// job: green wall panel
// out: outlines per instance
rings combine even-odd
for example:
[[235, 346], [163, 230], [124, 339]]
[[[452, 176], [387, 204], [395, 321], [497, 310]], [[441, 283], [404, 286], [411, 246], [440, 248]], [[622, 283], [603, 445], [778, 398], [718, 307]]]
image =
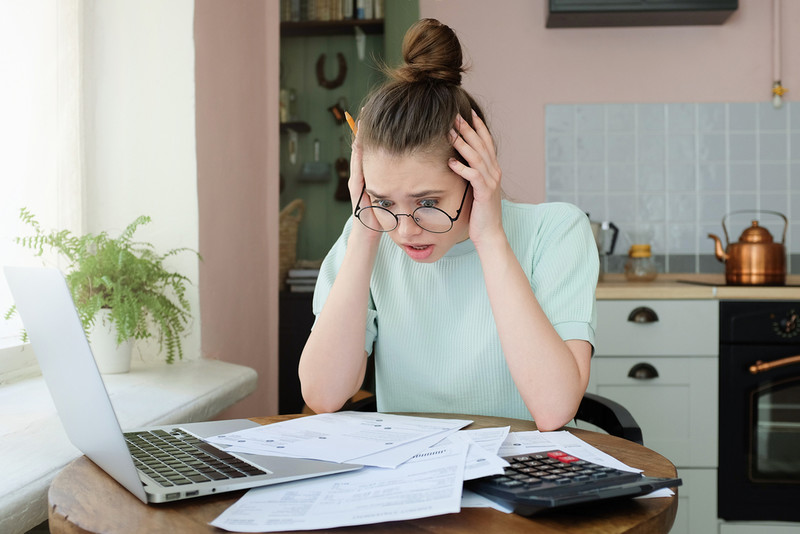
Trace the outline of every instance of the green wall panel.
[[[284, 185], [280, 199], [281, 208], [298, 197], [304, 200], [306, 209], [298, 231], [297, 256], [298, 260], [315, 260], [322, 259], [340, 234], [344, 224], [351, 212], [350, 202], [336, 200], [334, 196], [339, 183], [333, 163], [340, 157], [350, 159], [350, 130], [346, 123], [338, 125], [329, 109], [343, 97], [347, 103], [347, 110], [356, 118], [363, 99], [374, 85], [383, 81], [380, 65], [385, 61], [394, 66], [400, 61], [402, 40], [407, 28], [419, 18], [419, 0], [392, 0], [386, 2], [384, 35], [367, 35], [364, 60], [358, 60], [355, 35], [281, 37], [281, 89], [293, 88], [297, 95], [295, 116], [289, 119], [307, 122], [312, 131], [298, 135], [297, 161], [293, 166], [289, 160], [289, 134], [281, 134], [280, 170]], [[320, 162], [330, 166], [327, 180], [316, 182], [305, 182], [300, 179], [301, 170], [306, 162], [313, 162], [314, 139], [320, 140]], [[316, 64], [321, 54], [325, 54], [325, 77], [329, 80], [335, 79], [338, 72], [337, 52], [344, 56], [347, 64], [347, 74], [342, 87], [328, 89], [319, 85], [316, 73]]]
[[[362, 100], [372, 86], [384, 79], [375, 61], [383, 57], [383, 35], [367, 35], [364, 60], [358, 60], [355, 36], [335, 36], [289, 37], [281, 39], [281, 88], [294, 88], [296, 95], [296, 119], [309, 123], [312, 131], [298, 135], [297, 162], [292, 166], [289, 156], [289, 134], [281, 134], [281, 172], [285, 187], [281, 195], [281, 207], [296, 198], [303, 198], [306, 210], [298, 232], [297, 259], [322, 259], [337, 238], [350, 212], [350, 203], [334, 199], [338, 181], [334, 167], [335, 160], [340, 157], [350, 159], [350, 130], [346, 123], [338, 125], [329, 109], [342, 98], [346, 99], [348, 111], [355, 117]], [[316, 64], [321, 54], [326, 54], [325, 75], [328, 80], [336, 79], [339, 67], [336, 53], [340, 53], [346, 58], [347, 74], [343, 85], [334, 89], [328, 89], [319, 85], [316, 74]], [[320, 141], [319, 162], [330, 167], [325, 181], [305, 182], [301, 177], [304, 164], [314, 160], [314, 139]]]

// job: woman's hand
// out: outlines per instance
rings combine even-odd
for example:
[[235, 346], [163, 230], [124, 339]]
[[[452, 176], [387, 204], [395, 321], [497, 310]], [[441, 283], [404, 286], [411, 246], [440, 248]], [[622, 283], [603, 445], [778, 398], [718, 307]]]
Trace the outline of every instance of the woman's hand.
[[453, 171], [471, 183], [473, 194], [473, 200], [470, 217], [470, 237], [477, 247], [486, 239], [499, 238], [506, 239], [502, 226], [501, 191], [500, 185], [502, 174], [496, 155], [496, 150], [491, 135], [483, 121], [472, 111], [473, 128], [461, 116], [457, 116], [451, 138], [454, 147], [470, 165], [466, 166], [455, 158], [451, 158], [448, 163]]
[[[365, 191], [365, 181], [363, 171], [363, 152], [361, 142], [358, 133], [358, 128], [355, 128], [355, 137], [352, 144], [350, 166], [350, 176], [348, 180], [348, 187], [351, 199], [353, 214], [355, 214], [356, 206], [364, 208], [371, 204], [371, 200], [369, 196]], [[380, 237], [380, 233], [370, 230], [360, 223], [353, 224], [353, 231], [369, 236], [375, 241]], [[372, 219], [373, 227], [377, 228], [378, 222], [374, 219], [373, 210], [368, 210], [360, 214], [360, 217], [367, 217]]]

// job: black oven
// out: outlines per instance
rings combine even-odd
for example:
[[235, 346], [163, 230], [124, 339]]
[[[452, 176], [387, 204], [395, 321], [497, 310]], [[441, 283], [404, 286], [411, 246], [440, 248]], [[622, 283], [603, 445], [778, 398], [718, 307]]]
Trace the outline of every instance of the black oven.
[[800, 521], [800, 301], [720, 301], [718, 516], [727, 520], [767, 520]]

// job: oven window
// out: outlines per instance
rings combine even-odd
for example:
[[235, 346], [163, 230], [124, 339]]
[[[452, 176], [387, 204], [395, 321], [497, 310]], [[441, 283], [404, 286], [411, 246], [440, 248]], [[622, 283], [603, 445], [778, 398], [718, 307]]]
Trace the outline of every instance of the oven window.
[[753, 425], [751, 429], [750, 477], [753, 482], [797, 482], [800, 478], [800, 379], [794, 378], [782, 383], [773, 383], [762, 389], [755, 391], [751, 399], [753, 411]]

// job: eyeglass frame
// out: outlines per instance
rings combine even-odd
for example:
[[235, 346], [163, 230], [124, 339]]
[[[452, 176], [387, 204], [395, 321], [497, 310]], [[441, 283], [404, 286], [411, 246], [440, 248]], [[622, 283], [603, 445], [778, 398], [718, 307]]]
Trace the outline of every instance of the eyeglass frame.
[[[465, 190], [462, 196], [462, 200], [454, 218], [440, 208], [436, 207], [431, 207], [421, 206], [415, 209], [411, 214], [403, 213], [395, 213], [386, 208], [379, 206], [370, 206], [363, 208], [360, 207], [360, 201], [366, 191], [366, 183], [363, 187], [355, 208], [352, 215], [357, 218], [362, 225], [373, 231], [387, 233], [395, 230], [399, 225], [399, 216], [403, 216], [410, 217], [416, 225], [425, 231], [438, 234], [446, 233], [450, 231], [460, 216], [470, 185], [468, 181]], [[437, 210], [441, 212], [450, 219], [451, 226], [446, 230], [438, 232], [427, 229], [420, 225], [414, 215], [419, 209], [430, 209]], [[369, 226], [360, 219], [359, 214], [366, 209], [378, 209], [386, 211], [393, 216], [396, 222], [395, 226], [388, 230], [377, 230]]]

